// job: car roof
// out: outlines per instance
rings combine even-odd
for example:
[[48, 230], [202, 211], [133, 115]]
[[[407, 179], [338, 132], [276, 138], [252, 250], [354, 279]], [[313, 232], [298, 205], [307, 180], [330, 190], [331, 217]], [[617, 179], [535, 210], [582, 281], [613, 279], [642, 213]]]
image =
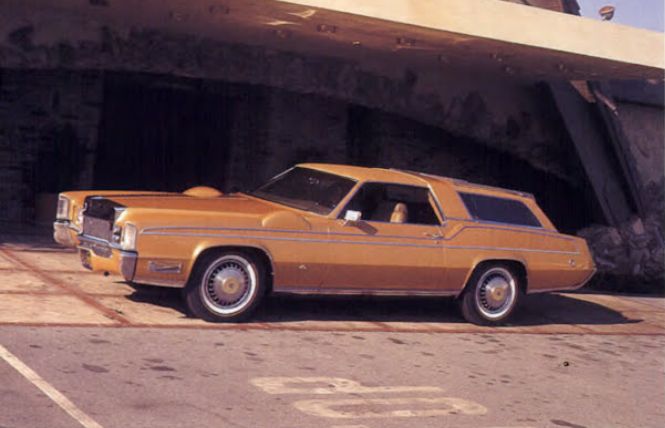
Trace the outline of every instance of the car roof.
[[509, 196], [533, 199], [533, 195], [524, 192], [479, 184], [472, 183], [464, 180], [407, 170], [364, 167], [338, 164], [316, 163], [303, 163], [295, 166], [313, 169], [350, 178], [359, 181], [374, 181], [422, 186], [428, 186], [434, 184], [445, 183], [451, 185], [458, 191], [479, 191], [483, 193], [495, 194], [498, 196]]
[[425, 186], [429, 184], [427, 179], [408, 172], [394, 169], [375, 168], [335, 164], [313, 163], [306, 163], [296, 165], [299, 167], [314, 169], [333, 174], [339, 175], [359, 181], [375, 181], [402, 184]]

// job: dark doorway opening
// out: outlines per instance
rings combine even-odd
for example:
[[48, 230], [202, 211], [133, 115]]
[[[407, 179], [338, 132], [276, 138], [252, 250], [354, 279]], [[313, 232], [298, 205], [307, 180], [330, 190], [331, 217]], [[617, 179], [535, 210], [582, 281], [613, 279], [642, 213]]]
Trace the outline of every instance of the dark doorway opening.
[[101, 189], [139, 189], [169, 191], [180, 191], [196, 185], [207, 185], [223, 189], [226, 179], [230, 146], [230, 135], [234, 106], [234, 98], [229, 85], [198, 80], [127, 73], [110, 73], [105, 75], [103, 109], [94, 176], [94, 187]]

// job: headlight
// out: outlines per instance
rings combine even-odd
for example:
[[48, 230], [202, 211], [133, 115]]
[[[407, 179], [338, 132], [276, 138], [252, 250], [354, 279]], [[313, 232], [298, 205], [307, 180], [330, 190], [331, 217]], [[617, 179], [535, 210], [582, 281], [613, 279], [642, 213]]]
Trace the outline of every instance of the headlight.
[[120, 246], [122, 250], [128, 251], [132, 251], [136, 249], [136, 244], [137, 230], [136, 226], [130, 223], [126, 223], [122, 229], [120, 242]]
[[58, 201], [56, 215], [56, 220], [69, 220], [70, 203], [69, 199], [63, 196], [59, 196]]
[[83, 223], [84, 212], [85, 210], [85, 205], [82, 207], [77, 209], [76, 214], [75, 221], [76, 219], [76, 224], [80, 227], [82, 227]]
[[117, 225], [114, 225], [112, 231], [112, 243], [117, 244], [119, 244], [121, 240], [122, 234], [122, 227]]

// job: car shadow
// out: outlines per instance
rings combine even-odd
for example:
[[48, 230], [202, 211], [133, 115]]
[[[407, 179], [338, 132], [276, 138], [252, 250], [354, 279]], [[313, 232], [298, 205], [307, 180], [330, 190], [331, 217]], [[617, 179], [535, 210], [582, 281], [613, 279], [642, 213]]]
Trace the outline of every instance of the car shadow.
[[[385, 322], [432, 323], [466, 323], [459, 312], [456, 301], [450, 298], [344, 296], [297, 296], [275, 294], [266, 297], [252, 318], [247, 323], [277, 323], [312, 321]], [[509, 324], [515, 326], [532, 326], [556, 324], [571, 324], [606, 325], [640, 323], [641, 319], [627, 318], [620, 312], [603, 305], [574, 298], [574, 294], [557, 294], [528, 295], [524, 298], [518, 311]], [[181, 298], [180, 290], [132, 284], [135, 291], [127, 297], [130, 301], [171, 308], [186, 316], [186, 311]]]

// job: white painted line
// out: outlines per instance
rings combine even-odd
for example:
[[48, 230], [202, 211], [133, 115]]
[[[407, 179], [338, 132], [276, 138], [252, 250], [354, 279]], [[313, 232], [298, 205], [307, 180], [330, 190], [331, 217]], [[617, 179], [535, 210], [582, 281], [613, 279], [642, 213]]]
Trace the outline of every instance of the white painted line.
[[66, 397], [42, 378], [34, 371], [6, 349], [4, 346], [0, 345], [0, 357], [47, 396], [60, 407], [85, 428], [104, 428], [82, 411]]

